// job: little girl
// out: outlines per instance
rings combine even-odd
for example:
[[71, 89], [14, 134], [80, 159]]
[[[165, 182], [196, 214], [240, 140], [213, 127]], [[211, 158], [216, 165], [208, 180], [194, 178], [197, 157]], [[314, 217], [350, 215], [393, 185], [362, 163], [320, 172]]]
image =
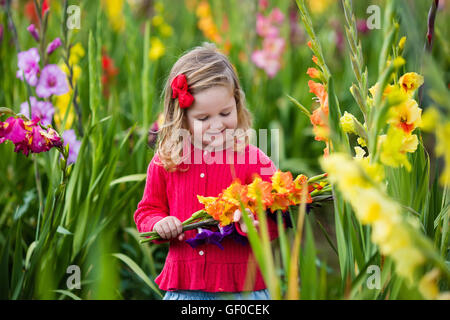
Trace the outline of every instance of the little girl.
[[[169, 250], [163, 270], [154, 281], [166, 292], [164, 300], [193, 299], [269, 299], [269, 295], [248, 241], [241, 243], [226, 237], [221, 242], [223, 249], [214, 244], [204, 243], [192, 248], [185, 240], [194, 238], [199, 230], [182, 231], [181, 223], [203, 207], [196, 196], [217, 196], [237, 178], [243, 184], [251, 184], [255, 173], [267, 182], [276, 170], [274, 163], [258, 148], [248, 143], [248, 137], [241, 139], [237, 133], [251, 128], [251, 115], [245, 104], [245, 98], [234, 68], [226, 56], [217, 51], [213, 45], [207, 44], [201, 47], [196, 47], [181, 57], [173, 66], [164, 90], [164, 124], [158, 136], [158, 148], [148, 167], [146, 184], [143, 196], [133, 216], [139, 232], [156, 231], [163, 239], [154, 243], [170, 241]], [[246, 238], [247, 229], [240, 211], [236, 210], [234, 217], [235, 232]], [[276, 224], [268, 218], [270, 238], [278, 237]], [[257, 228], [258, 223], [249, 210], [248, 214]]]

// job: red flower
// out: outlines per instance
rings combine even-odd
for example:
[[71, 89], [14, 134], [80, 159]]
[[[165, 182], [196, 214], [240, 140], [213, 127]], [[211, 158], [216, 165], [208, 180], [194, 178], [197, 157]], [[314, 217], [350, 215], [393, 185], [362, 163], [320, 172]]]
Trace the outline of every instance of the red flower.
[[193, 102], [194, 98], [190, 92], [188, 91], [188, 87], [186, 77], [184, 74], [180, 74], [174, 78], [171, 84], [172, 92], [172, 98], [176, 99], [178, 97], [180, 108], [186, 108], [190, 106]]
[[[36, 10], [35, 5], [33, 0], [29, 0], [25, 5], [25, 14], [33, 24], [39, 25], [39, 19]], [[45, 13], [45, 12], [49, 10], [49, 7], [48, 0], [45, 0], [41, 2], [41, 17], [44, 17]]]
[[114, 64], [114, 60], [106, 54], [105, 50], [103, 48], [102, 59], [102, 79], [101, 79], [103, 86], [103, 94], [105, 97], [109, 96], [109, 89], [110, 85], [114, 78], [118, 73], [118, 68], [116, 68]]

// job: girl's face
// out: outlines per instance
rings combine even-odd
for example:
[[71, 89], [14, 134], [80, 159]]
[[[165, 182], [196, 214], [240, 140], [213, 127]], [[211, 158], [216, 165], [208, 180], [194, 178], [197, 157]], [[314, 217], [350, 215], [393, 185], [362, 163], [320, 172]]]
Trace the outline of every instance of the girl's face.
[[194, 139], [197, 143], [201, 141], [202, 147], [217, 148], [222, 148], [226, 140], [230, 139], [230, 135], [237, 127], [238, 123], [236, 102], [232, 91], [229, 87], [221, 86], [216, 86], [194, 94], [194, 102], [188, 109], [186, 114], [189, 130]]

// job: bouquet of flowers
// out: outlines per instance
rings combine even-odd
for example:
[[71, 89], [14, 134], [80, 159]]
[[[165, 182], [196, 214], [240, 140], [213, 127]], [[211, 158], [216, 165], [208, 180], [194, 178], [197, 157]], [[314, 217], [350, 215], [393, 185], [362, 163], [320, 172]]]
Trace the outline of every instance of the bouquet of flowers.
[[[289, 206], [299, 205], [302, 201], [311, 206], [313, 202], [317, 202], [330, 199], [330, 195], [323, 197], [326, 193], [332, 191], [327, 181], [327, 173], [309, 178], [301, 173], [294, 180], [291, 172], [283, 172], [278, 170], [271, 176], [271, 182], [263, 181], [259, 175], [255, 174], [253, 182], [247, 185], [241, 183], [239, 179], [234, 180], [232, 184], [216, 197], [197, 196], [199, 202], [203, 204], [204, 208], [196, 212], [188, 219], [182, 223], [184, 231], [201, 228], [201, 232], [193, 239], [189, 239], [185, 241], [193, 247], [205, 242], [215, 244], [222, 248], [221, 241], [226, 237], [230, 237], [239, 242], [246, 240], [234, 231], [233, 217], [236, 210], [242, 206], [249, 209], [256, 217], [259, 212], [268, 212], [269, 217], [278, 211], [287, 212]], [[140, 233], [140, 237], [147, 237], [139, 242], [141, 243], [162, 239], [156, 231]], [[220, 231], [202, 230], [208, 227], [218, 227]], [[286, 214], [283, 218], [289, 218]]]

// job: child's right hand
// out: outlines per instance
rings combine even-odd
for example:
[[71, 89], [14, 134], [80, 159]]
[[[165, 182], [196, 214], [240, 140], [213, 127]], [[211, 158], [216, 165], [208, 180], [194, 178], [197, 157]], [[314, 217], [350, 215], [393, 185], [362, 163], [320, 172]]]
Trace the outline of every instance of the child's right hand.
[[161, 238], [170, 240], [171, 239], [176, 238], [178, 235], [178, 240], [181, 241], [183, 240], [185, 236], [182, 229], [183, 227], [181, 221], [177, 218], [173, 216], [169, 216], [164, 218], [159, 221], [154, 225], [153, 230], [157, 232], [161, 237]]

